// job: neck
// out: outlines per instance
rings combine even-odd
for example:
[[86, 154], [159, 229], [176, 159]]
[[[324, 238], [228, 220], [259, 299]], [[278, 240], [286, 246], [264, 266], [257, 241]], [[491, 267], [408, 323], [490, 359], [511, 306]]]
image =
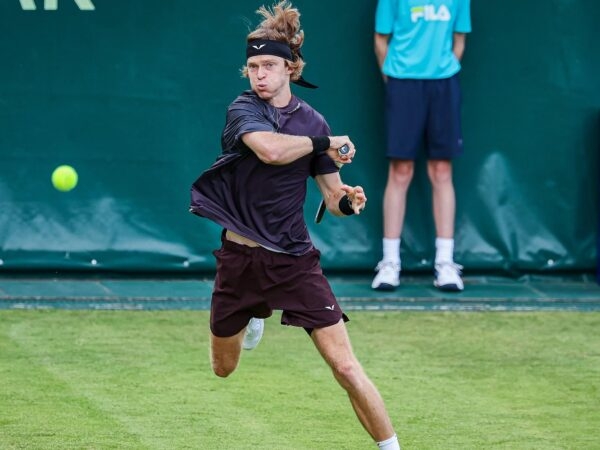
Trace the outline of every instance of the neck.
[[269, 102], [272, 106], [279, 108], [283, 108], [289, 104], [292, 98], [291, 90], [288, 83], [287, 88], [285, 88], [275, 96], [270, 99]]

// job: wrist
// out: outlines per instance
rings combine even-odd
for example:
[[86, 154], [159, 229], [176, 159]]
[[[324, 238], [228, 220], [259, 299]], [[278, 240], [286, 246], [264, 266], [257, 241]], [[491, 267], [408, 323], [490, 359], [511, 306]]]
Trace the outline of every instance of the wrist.
[[319, 154], [324, 152], [329, 149], [331, 145], [330, 140], [328, 136], [310, 136], [313, 148], [312, 153], [315, 154]]

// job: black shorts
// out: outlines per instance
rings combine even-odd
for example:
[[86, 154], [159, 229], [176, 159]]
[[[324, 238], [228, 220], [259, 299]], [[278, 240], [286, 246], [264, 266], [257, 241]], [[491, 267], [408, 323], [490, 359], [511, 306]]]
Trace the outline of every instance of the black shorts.
[[263, 318], [271, 317], [273, 310], [282, 310], [281, 324], [302, 327], [308, 331], [333, 325], [343, 319], [348, 320], [342, 311], [320, 266], [320, 252], [314, 248], [305, 255], [297, 256], [270, 251], [260, 247], [250, 247], [232, 242], [223, 238], [222, 248], [213, 252], [217, 262], [217, 270], [211, 304], [210, 328], [213, 334], [219, 337], [233, 336], [241, 331], [252, 317]]

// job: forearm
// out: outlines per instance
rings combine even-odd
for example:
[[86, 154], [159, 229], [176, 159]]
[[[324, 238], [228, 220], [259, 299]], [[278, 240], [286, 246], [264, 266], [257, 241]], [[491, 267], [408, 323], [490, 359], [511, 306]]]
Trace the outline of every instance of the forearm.
[[388, 51], [389, 43], [389, 36], [377, 33], [375, 33], [374, 40], [374, 49], [378, 65], [381, 71]]
[[465, 50], [466, 40], [466, 35], [463, 33], [454, 33], [453, 38], [453, 48], [452, 50], [454, 54], [459, 61], [462, 59]]
[[[317, 153], [326, 152], [331, 159], [342, 164], [347, 164], [351, 162], [355, 152], [354, 144], [350, 140], [348, 136], [328, 136], [317, 139], [317, 149], [315, 146], [315, 140], [308, 136], [300, 136], [290, 135], [272, 132], [260, 132], [245, 133], [242, 137], [243, 142], [256, 154], [261, 161], [267, 164], [278, 165], [283, 165], [291, 163], [296, 160], [310, 154]], [[336, 150], [346, 144], [350, 147], [350, 153], [346, 156], [340, 156]], [[330, 145], [326, 149], [322, 145]]]
[[271, 132], [253, 132], [242, 135], [242, 139], [247, 146], [251, 148], [260, 160], [268, 164], [281, 165], [288, 164], [313, 152], [313, 141], [307, 136], [297, 136]]
[[341, 189], [334, 191], [329, 194], [325, 200], [326, 205], [329, 212], [331, 214], [338, 217], [346, 215], [340, 210], [340, 200], [347, 194]]

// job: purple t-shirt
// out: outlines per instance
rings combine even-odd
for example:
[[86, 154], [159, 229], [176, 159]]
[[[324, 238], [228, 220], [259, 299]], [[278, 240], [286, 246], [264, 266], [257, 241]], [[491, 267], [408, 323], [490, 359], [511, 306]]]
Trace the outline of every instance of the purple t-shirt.
[[304, 218], [303, 209], [307, 187], [306, 180], [316, 175], [337, 172], [337, 168], [331, 158], [325, 154], [315, 156], [311, 154], [285, 165], [273, 165], [264, 163], [243, 143], [241, 136], [248, 132], [269, 131], [292, 135], [309, 136], [330, 135], [330, 129], [323, 116], [305, 102], [293, 96], [288, 106], [279, 109], [262, 100], [253, 91], [246, 91], [229, 106], [222, 136], [222, 153], [216, 162], [195, 181], [191, 190], [191, 212], [210, 219], [223, 226], [270, 249], [295, 255], [305, 254], [313, 247]]

